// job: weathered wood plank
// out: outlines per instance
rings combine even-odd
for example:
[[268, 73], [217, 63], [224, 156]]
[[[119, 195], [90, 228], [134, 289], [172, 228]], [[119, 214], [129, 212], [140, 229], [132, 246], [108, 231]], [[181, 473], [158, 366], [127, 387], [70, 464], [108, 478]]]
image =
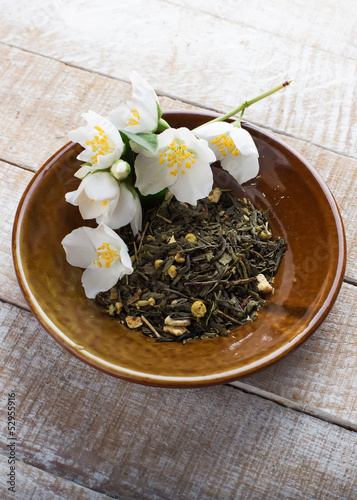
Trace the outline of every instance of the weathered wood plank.
[[44, 471], [28, 465], [18, 460], [15, 466], [15, 493], [7, 488], [12, 486], [7, 483], [9, 471], [8, 456], [0, 455], [0, 495], [3, 500], [14, 498], [18, 498], [24, 500], [34, 499], [39, 500], [65, 500], [69, 499], [84, 500], [105, 500], [112, 498], [76, 484], [70, 481], [55, 476]]
[[[307, 151], [302, 153], [314, 163], [318, 170], [322, 169], [327, 165], [326, 175], [328, 181], [330, 180], [338, 186], [344, 178], [344, 183], [340, 195], [347, 213], [354, 205], [353, 193], [355, 192], [355, 180], [353, 176], [353, 172], [355, 168], [355, 160], [341, 158], [337, 155], [334, 155], [319, 148], [312, 147], [310, 144], [288, 138], [286, 140], [291, 141], [295, 147], [299, 148], [301, 144]], [[11, 215], [11, 210], [15, 211], [17, 203], [16, 196], [20, 197], [20, 185], [23, 190], [31, 175], [31, 173], [4, 164], [5, 170], [1, 169], [4, 175], [1, 186], [1, 192], [5, 194], [1, 197], [3, 220], [8, 220]], [[76, 81], [79, 89], [83, 72], [72, 68], [68, 68], [61, 64], [54, 61], [48, 62], [36, 56], [22, 54], [23, 57], [22, 62], [25, 68], [25, 62], [29, 56], [32, 64], [33, 78], [37, 81], [41, 80], [41, 74], [47, 74], [47, 78], [53, 70], [52, 81], [56, 81], [55, 74], [59, 75], [63, 73], [67, 72], [62, 81], [63, 82], [68, 78], [67, 83], [71, 84], [71, 77], [80, 79]], [[3, 266], [5, 276], [7, 267], [10, 261], [10, 247], [9, 230], [6, 237], [3, 233], [1, 240], [5, 247], [7, 244], [7, 251], [3, 252], [4, 257]], [[12, 277], [12, 282], [8, 287], [10, 300], [16, 302], [16, 296], [19, 301], [23, 300], [21, 294], [17, 288], [12, 271], [7, 275]], [[93, 94], [98, 94], [99, 85], [105, 84], [108, 79], [94, 74], [96, 80], [93, 85], [97, 91], [95, 93], [93, 88]], [[50, 144], [57, 139], [52, 137], [49, 130], [47, 130], [44, 121], [40, 129], [42, 134], [47, 134], [46, 140], [48, 140]], [[75, 110], [79, 117], [81, 111], [83, 111], [82, 104], [76, 106], [75, 102], [70, 101], [70, 107]], [[29, 143], [33, 153], [38, 147], [38, 143], [34, 140]], [[35, 107], [27, 110], [29, 120], [36, 111]], [[8, 83], [8, 89], [17, 83], [13, 77]], [[8, 189], [8, 182], [10, 178], [16, 186], [16, 190], [9, 186]], [[348, 230], [348, 235], [353, 238], [354, 233], [352, 225]], [[28, 85], [29, 95], [28, 102], [31, 102], [31, 84]], [[56, 148], [62, 146], [65, 141], [65, 137], [61, 137], [61, 141]], [[59, 116], [62, 134], [64, 127], [62, 121], [63, 117]], [[59, 87], [58, 89], [59, 95], [58, 99], [60, 100], [64, 97]], [[123, 86], [120, 82], [108, 80], [117, 86], [118, 85]], [[9, 50], [18, 55], [22, 52], [14, 49]], [[23, 151], [18, 157], [20, 161], [25, 153]], [[129, 95], [129, 86], [124, 85], [127, 90], [127, 95]], [[41, 91], [45, 96], [47, 91], [43, 88]], [[55, 147], [53, 144], [53, 148], [49, 154], [54, 153]], [[9, 150], [13, 151], [15, 148], [5, 149], [6, 153]], [[21, 126], [16, 133], [20, 134]], [[15, 296], [11, 295], [16, 288]], [[334, 187], [329, 183], [334, 192]], [[24, 77], [23, 83], [27, 80]], [[17, 61], [22, 61], [18, 57]], [[18, 170], [18, 174], [13, 173]], [[357, 259], [353, 259], [353, 264], [356, 260]], [[41, 64], [37, 63], [41, 60]], [[28, 75], [29, 82], [31, 81]], [[308, 157], [311, 153], [311, 158]], [[338, 199], [339, 204], [341, 199]]]
[[[357, 434], [228, 386], [219, 386], [202, 389], [174, 390], [144, 387], [111, 378], [77, 361], [51, 340], [30, 313], [4, 303], [0, 311], [1, 337], [0, 349], [1, 363], [4, 368], [0, 374], [0, 382], [5, 391], [15, 391], [18, 436], [17, 455], [19, 460], [61, 478], [116, 498], [168, 499], [210, 499], [214, 498], [271, 499], [301, 498], [352, 499], [357, 485], [356, 464]], [[6, 455], [6, 445], [1, 442], [2, 452]]]
[[[216, 0], [168, 0], [176, 5], [189, 9], [195, 12], [203, 12], [228, 21], [278, 35], [279, 37], [293, 41], [303, 45], [319, 49], [334, 54], [344, 54], [346, 58], [356, 59], [356, 45], [350, 43], [350, 37], [355, 29], [354, 4], [353, 0], [344, 0], [342, 9], [336, 9], [336, 3], [332, 0], [317, 0], [310, 2], [303, 0], [296, 0], [289, 5], [289, 11], [287, 12], [285, 0], [270, 0], [263, 3], [258, 0], [252, 0], [245, 2], [238, 0], [224, 0], [224, 3]], [[329, 36], [325, 37], [328, 31]]]
[[4, 300], [18, 305], [22, 307], [29, 308], [18, 285], [13, 265], [11, 241], [13, 222], [18, 204], [24, 191], [34, 174], [33, 173], [0, 161], [0, 219], [2, 222], [0, 226], [0, 264], [1, 270], [0, 285], [0, 300]]
[[[304, 344], [281, 360], [259, 372], [240, 379], [235, 386], [254, 393], [261, 394], [260, 389], [270, 393], [266, 396], [278, 402], [285, 398], [284, 404], [338, 423], [357, 430], [357, 397], [355, 390], [357, 383], [357, 363], [355, 357], [356, 344], [355, 339], [355, 330], [357, 319], [355, 308], [357, 300], [357, 287], [345, 284], [336, 303], [326, 320]], [[50, 350], [56, 351], [57, 347], [50, 338], [45, 335], [47, 345]]]
[[[213, 12], [202, 12], [200, 8], [190, 9], [164, 1], [147, 2], [136, 0], [119, 5], [113, 0], [104, 0], [99, 10], [96, 1], [88, 1], [84, 7], [79, 0], [61, 8], [54, 2], [45, 2], [40, 8], [23, 1], [22, 9], [7, 9], [3, 14], [1, 41], [84, 68], [121, 79], [128, 79], [129, 70], [138, 69], [160, 92], [212, 108], [226, 110], [288, 79], [294, 79], [294, 86], [283, 93], [253, 107], [247, 115], [250, 120], [323, 146], [356, 157], [356, 86], [355, 35], [356, 12], [352, 0], [348, 0], [337, 16], [334, 9], [325, 7], [321, 0], [314, 9], [307, 0], [298, 2], [293, 10], [304, 14], [296, 16], [281, 5], [276, 11], [267, 1], [264, 12], [270, 9], [276, 18], [274, 30], [267, 28], [269, 17], [255, 25], [253, 19], [248, 23], [243, 23], [238, 19], [240, 11], [245, 9], [243, 2], [230, 2], [226, 17], [218, 15], [226, 6], [226, 2], [217, 1]], [[312, 32], [309, 45], [305, 43], [305, 34], [316, 18], [324, 20], [321, 31], [317, 31], [315, 40]], [[285, 35], [290, 26], [294, 26], [294, 36]], [[310, 12], [316, 14], [306, 23]], [[324, 11], [322, 18], [318, 14], [320, 8]], [[281, 24], [287, 25], [280, 34]], [[228, 14], [236, 8], [234, 17]], [[352, 47], [346, 56], [346, 47]]]
[[[0, 139], [1, 155], [10, 161], [35, 170], [49, 157], [67, 141], [67, 131], [77, 126], [81, 121], [80, 114], [93, 104], [93, 108], [102, 113], [108, 112], [120, 98], [127, 99], [130, 94], [130, 86], [102, 76], [88, 73], [69, 67], [55, 61], [49, 61], [37, 56], [7, 47], [0, 47], [0, 55], [5, 62], [14, 61], [3, 76], [0, 91], [2, 99], [1, 119], [4, 126]], [[357, 168], [356, 160], [340, 156], [305, 142], [286, 136], [279, 136], [292, 145], [312, 163], [329, 185], [340, 207], [345, 222], [349, 255], [346, 274], [357, 277], [357, 237], [354, 230], [357, 216], [354, 194], [357, 190], [357, 179], [354, 173]], [[0, 169], [0, 179], [2, 196], [0, 200], [2, 221], [6, 221], [1, 228], [1, 250], [0, 257], [3, 268], [3, 286], [0, 293], [3, 299], [26, 307], [15, 281], [11, 265], [10, 237], [13, 218], [21, 195], [31, 177], [31, 173], [2, 163]], [[163, 109], [191, 109], [190, 105], [163, 97], [162, 103]]]

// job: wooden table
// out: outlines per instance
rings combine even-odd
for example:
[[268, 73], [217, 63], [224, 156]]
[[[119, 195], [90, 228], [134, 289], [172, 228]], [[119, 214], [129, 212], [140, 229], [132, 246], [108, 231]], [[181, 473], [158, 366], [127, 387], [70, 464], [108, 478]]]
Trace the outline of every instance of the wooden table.
[[[356, 449], [357, 445], [357, 280], [357, 147], [357, 10], [354, 0], [245, 1], [241, 0], [111, 0], [93, 1], [47, 0], [39, 1], [1, 2], [0, 45], [1, 75], [0, 98], [0, 179], [1, 345], [1, 456], [0, 498], [13, 498], [6, 482], [10, 472], [7, 421], [8, 393], [16, 393], [16, 497], [22, 499], [264, 499], [357, 499]], [[68, 141], [67, 132], [82, 124], [81, 113], [91, 109], [104, 114], [131, 95], [128, 76], [131, 69], [136, 69], [157, 89], [163, 109], [211, 109], [222, 112], [282, 82], [293, 78], [292, 86], [249, 109], [245, 117], [290, 144], [315, 166], [334, 194], [344, 219], [348, 247], [347, 274], [337, 301], [323, 324], [304, 344], [276, 364], [231, 384], [200, 389], [174, 390], [145, 387], [115, 379], [79, 362], [55, 342], [34, 319], [17, 285], [11, 258], [11, 231], [16, 208], [26, 186], [42, 163]]]

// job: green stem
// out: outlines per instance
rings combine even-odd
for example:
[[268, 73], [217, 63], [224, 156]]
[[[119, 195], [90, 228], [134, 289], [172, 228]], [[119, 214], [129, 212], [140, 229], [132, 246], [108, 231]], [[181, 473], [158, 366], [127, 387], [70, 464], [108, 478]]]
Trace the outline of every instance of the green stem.
[[233, 126], [240, 128], [241, 126], [241, 121], [243, 117], [245, 109], [244, 108], [241, 112], [241, 113], [238, 119], [233, 122]]
[[[231, 117], [240, 112], [243, 112], [249, 107], [253, 104], [267, 97], [284, 88], [289, 85], [292, 81], [287, 81], [282, 84], [277, 86], [270, 90], [250, 100], [243, 103], [236, 108], [225, 114], [221, 116], [211, 120], [200, 126], [193, 129], [196, 130], [208, 124], [222, 121], [226, 120]], [[236, 122], [240, 122], [242, 116]]]

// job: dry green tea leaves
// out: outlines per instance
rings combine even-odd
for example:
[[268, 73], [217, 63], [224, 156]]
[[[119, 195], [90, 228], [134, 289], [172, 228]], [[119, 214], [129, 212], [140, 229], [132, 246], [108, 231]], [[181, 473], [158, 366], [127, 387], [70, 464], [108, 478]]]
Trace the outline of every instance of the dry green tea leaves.
[[135, 272], [124, 277], [111, 291], [98, 294], [97, 300], [109, 314], [124, 324], [137, 325], [143, 333], [160, 341], [184, 341], [188, 339], [214, 337], [219, 335], [228, 336], [232, 329], [254, 320], [259, 310], [273, 291], [272, 283], [286, 248], [285, 242], [282, 238], [273, 239], [268, 224], [268, 212], [264, 213], [256, 209], [250, 201], [237, 199], [227, 192], [223, 192], [220, 197], [208, 198], [199, 201], [196, 207], [181, 203], [168, 193], [160, 204], [146, 211], [143, 224], [145, 228], [141, 241], [137, 244], [127, 229], [120, 231], [126, 241], [133, 241], [129, 246]]

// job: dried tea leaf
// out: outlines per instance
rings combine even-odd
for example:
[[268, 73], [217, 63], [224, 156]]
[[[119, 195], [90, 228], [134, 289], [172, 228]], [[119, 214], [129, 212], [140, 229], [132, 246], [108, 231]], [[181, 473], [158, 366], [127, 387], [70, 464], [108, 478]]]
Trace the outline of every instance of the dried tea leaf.
[[[255, 319], [259, 309], [266, 304], [267, 295], [259, 291], [256, 277], [263, 274], [268, 283], [272, 283], [286, 248], [285, 240], [266, 236], [272, 234], [268, 226], [268, 212], [261, 212], [247, 199], [241, 200], [224, 191], [218, 201], [200, 200], [196, 207], [179, 202], [168, 192], [162, 202], [146, 212], [144, 216], [145, 237], [135, 249], [134, 238], [129, 227], [122, 229], [119, 234], [129, 243], [130, 255], [136, 255], [133, 274], [123, 277], [111, 291], [98, 294], [97, 301], [110, 315], [124, 324], [128, 316], [143, 319], [144, 323], [141, 329], [144, 335], [155, 338], [157, 342], [173, 341], [186, 342], [192, 339], [204, 339], [230, 335], [231, 330]], [[188, 331], [171, 333], [165, 326], [167, 316], [184, 319]], [[206, 311], [203, 316], [192, 314], [192, 305], [198, 301], [202, 303]], [[114, 307], [118, 300], [123, 304], [122, 308]], [[168, 271], [175, 266], [175, 277]], [[195, 239], [186, 237], [194, 234]]]

